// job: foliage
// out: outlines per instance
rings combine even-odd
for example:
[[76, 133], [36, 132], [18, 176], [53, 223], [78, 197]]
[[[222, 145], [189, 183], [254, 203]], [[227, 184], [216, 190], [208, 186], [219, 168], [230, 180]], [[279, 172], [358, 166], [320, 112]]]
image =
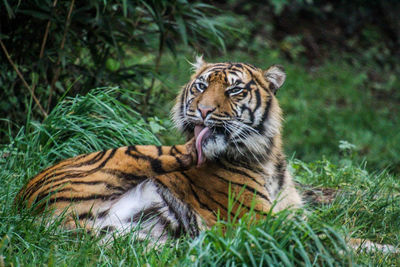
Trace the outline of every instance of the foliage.
[[[122, 86], [142, 94], [138, 99], [142, 105], [142, 113], [146, 113], [149, 100], [154, 97], [152, 89], [158, 76], [159, 64], [161, 58], [166, 49], [175, 54], [178, 45], [186, 45], [203, 51], [210, 47], [224, 48], [223, 33], [227, 34], [231, 30], [226, 24], [223, 16], [218, 16], [218, 11], [210, 5], [198, 2], [189, 2], [185, 0], [163, 1], [146, 1], [142, 0], [128, 1], [117, 0], [105, 1], [52, 1], [48, 0], [30, 1], [13, 1], [3, 0], [0, 9], [0, 40], [4, 45], [0, 55], [0, 86], [3, 90], [0, 102], [0, 117], [9, 119], [18, 124], [23, 124], [31, 96], [34, 95], [39, 99], [32, 110], [35, 118], [42, 116], [53, 108], [57, 98], [63, 95], [85, 94], [89, 89], [101, 86]], [[18, 68], [27, 84], [23, 84], [21, 78], [16, 75], [15, 68]], [[36, 105], [41, 105], [45, 111], [41, 112]], [[8, 52], [9, 58], [5, 57]]]

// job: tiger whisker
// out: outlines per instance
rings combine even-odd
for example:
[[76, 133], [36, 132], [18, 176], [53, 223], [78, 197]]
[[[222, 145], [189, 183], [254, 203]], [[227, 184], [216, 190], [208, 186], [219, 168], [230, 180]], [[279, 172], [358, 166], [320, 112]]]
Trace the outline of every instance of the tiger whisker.
[[[235, 130], [236, 135], [235, 137], [239, 139], [248, 149], [254, 158], [259, 159], [259, 155], [258, 158], [253, 152], [254, 151], [258, 153], [260, 155], [263, 155], [262, 159], [266, 159], [265, 153], [262, 151], [268, 147], [268, 143], [266, 142], [264, 138], [263, 138], [259, 140], [263, 142], [262, 143], [258, 143], [250, 142], [251, 139], [252, 141], [251, 134], [246, 132], [245, 132], [240, 128], [245, 128], [251, 130], [251, 133], [255, 134], [259, 137], [264, 137], [260, 134], [254, 129], [249, 126], [239, 122], [235, 121], [233, 122], [235, 123], [227, 124], [229, 127], [231, 131]], [[233, 142], [237, 148], [237, 143], [234, 139]], [[245, 142], [243, 141], [246, 140]]]
[[[224, 129], [226, 129], [230, 135], [233, 133], [231, 129], [230, 130], [230, 125], [225, 122], [224, 123]], [[242, 155], [244, 155], [240, 148], [238, 147], [237, 142], [233, 142], [233, 143], [235, 146], [238, 152]]]
[[[247, 147], [249, 152], [252, 156], [254, 158], [260, 163], [259, 158], [254, 153], [254, 151], [258, 152], [259, 155], [263, 155], [261, 150], [259, 146], [250, 142], [251, 138], [247, 138], [251, 135], [239, 130], [239, 125], [230, 124], [226, 124], [226, 129], [229, 129], [229, 132], [233, 133], [233, 131], [237, 132], [237, 136], [236, 136], [240, 141], [243, 144]], [[244, 155], [242, 151], [243, 150], [239, 148], [237, 144], [238, 142], [234, 140], [232, 142], [240, 153], [240, 154]]]

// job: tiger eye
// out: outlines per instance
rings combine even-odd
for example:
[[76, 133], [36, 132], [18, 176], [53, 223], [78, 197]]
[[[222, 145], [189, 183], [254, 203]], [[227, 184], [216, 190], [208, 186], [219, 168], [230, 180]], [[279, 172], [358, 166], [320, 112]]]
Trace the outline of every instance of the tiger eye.
[[207, 88], [206, 84], [199, 82], [195, 84], [196, 89], [201, 92], [202, 92]]
[[234, 87], [234, 88], [228, 90], [227, 93], [231, 96], [237, 95], [243, 92], [243, 88], [238, 87]]

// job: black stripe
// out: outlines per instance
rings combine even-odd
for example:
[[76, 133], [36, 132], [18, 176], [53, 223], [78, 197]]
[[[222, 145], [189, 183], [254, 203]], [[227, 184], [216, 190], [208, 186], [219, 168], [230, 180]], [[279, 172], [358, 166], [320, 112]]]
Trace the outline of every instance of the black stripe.
[[158, 155], [159, 156], [163, 155], [162, 148], [161, 146], [156, 146]]
[[[233, 185], [236, 185], [240, 187], [245, 187], [245, 190], [247, 190], [253, 193], [255, 193], [259, 196], [265, 199], [269, 202], [271, 203], [270, 198], [266, 195], [260, 192], [254, 188], [250, 186], [247, 184], [243, 184], [231, 181], [231, 180], [226, 179], [223, 177], [216, 174], [213, 174], [215, 177]], [[262, 188], [264, 188], [263, 186]]]
[[261, 106], [261, 96], [259, 90], [254, 90], [254, 93], [256, 97], [256, 107], [253, 109], [256, 110]]
[[[66, 184], [84, 185], [91, 186], [96, 185], [100, 185], [102, 184], [106, 186], [106, 188], [111, 190], [118, 191], [124, 191], [128, 190], [123, 187], [119, 186], [114, 186], [114, 185], [109, 183], [106, 181], [69, 181], [64, 184]], [[57, 186], [60, 185], [60, 187], [64, 183], [60, 183], [53, 186], [49, 189], [52, 189]], [[68, 189], [70, 188], [64, 188], [66, 189], [58, 190], [57, 193], [59, 193]], [[46, 191], [43, 191], [44, 194], [46, 194]], [[42, 195], [42, 192], [41, 193]]]
[[[247, 68], [251, 68], [253, 70], [257, 71], [257, 68], [251, 64], [247, 63], [244, 64], [245, 69], [247, 66]], [[250, 71], [252, 70], [246, 69]]]
[[253, 124], [254, 120], [254, 114], [251, 109], [243, 104], [241, 107], [241, 111], [243, 116], [244, 111], [248, 111], [248, 112], [250, 116], [250, 120]]
[[159, 193], [165, 204], [166, 203], [167, 205], [170, 213], [172, 213], [177, 221], [178, 225], [177, 229], [174, 229], [174, 236], [176, 237], [180, 237], [178, 236], [182, 235], [183, 229], [187, 229], [186, 225], [188, 225], [188, 223], [185, 224], [182, 217], [182, 213], [179, 208], [182, 208], [180, 203], [176, 201], [175, 197], [169, 197], [165, 196], [165, 192], [169, 192], [169, 190], [168, 189], [164, 189], [159, 192]]
[[266, 104], [266, 106], [262, 116], [262, 118], [259, 124], [255, 128], [260, 134], [264, 134], [265, 130], [264, 125], [264, 123], [267, 119], [269, 115], [270, 108], [271, 106], [272, 98], [269, 98]]
[[184, 103], [186, 103], [185, 98], [187, 96], [188, 86], [189, 85], [187, 85], [181, 95], [180, 104], [180, 117], [183, 117], [184, 109]]
[[187, 214], [188, 219], [189, 223], [189, 235], [193, 238], [197, 237], [199, 234], [199, 228], [198, 223], [196, 217], [196, 215], [191, 211], [193, 210], [189, 210]]
[[[211, 200], [219, 206], [228, 213], [228, 207], [224, 206], [223, 203], [221, 203], [215, 199], [213, 198], [211, 194], [204, 194]], [[195, 184], [195, 187], [199, 189], [201, 189], [205, 192], [209, 191], [205, 188], [197, 184]], [[216, 191], [219, 193], [226, 196], [228, 201], [229, 197], [227, 193], [219, 191]], [[186, 176], [192, 184], [193, 181], [189, 175], [186, 175]], [[216, 213], [216, 210], [210, 210]], [[231, 210], [231, 215], [234, 216], [234, 215]], [[192, 186], [192, 189], [194, 192], [193, 188]]]
[[244, 171], [241, 170], [236, 168], [227, 166], [225, 163], [219, 160], [218, 159], [218, 163], [221, 168], [225, 170], [235, 174], [239, 174], [243, 176], [245, 176], [249, 178], [260, 186], [263, 187], [263, 185], [259, 182], [256, 179], [256, 178], [250, 175]]
[[[233, 74], [234, 76], [239, 77], [238, 72], [241, 73], [241, 71], [239, 70], [230, 69], [229, 72], [229, 74]], [[239, 83], [240, 83], [243, 81], [239, 79], [239, 80], [236, 81]]]
[[[50, 195], [57, 195], [64, 192], [78, 192], [72, 187], [64, 187], [65, 183], [61, 183], [51, 187], [46, 190], [41, 192], [35, 200], [34, 203], [38, 203], [42, 201], [45, 198]], [[82, 181], [67, 181], [68, 185], [73, 184], [81, 184], [89, 186], [94, 185], [104, 184], [108, 190], [110, 190], [113, 192], [123, 193], [129, 190], [125, 188], [120, 186], [115, 186], [105, 181], [92, 181], [88, 182]], [[53, 191], [49, 192], [49, 189]]]
[[177, 158], [179, 157], [174, 156], [175, 159], [179, 165], [179, 168], [183, 170], [184, 168], [185, 170], [185, 166], [181, 160], [182, 159]]
[[253, 91], [251, 91], [246, 88], [246, 90], [248, 90], [250, 97], [248, 101], [250, 103], [252, 103], [253, 97]]
[[170, 213], [174, 214], [174, 216], [178, 223], [177, 229], [173, 229], [174, 237], [178, 238], [180, 236], [184, 233], [191, 233], [191, 221], [189, 216], [189, 212], [191, 215], [191, 210], [186, 204], [181, 202], [175, 197], [171, 194], [169, 189], [161, 182], [157, 181], [159, 188], [158, 192], [165, 204], [166, 203]]
[[[230, 118], [225, 117], [227, 116], [226, 114], [228, 113], [226, 113], [222, 115], [214, 114], [212, 116], [213, 119], [228, 120], [229, 122]], [[229, 113], [228, 116], [230, 117]]]
[[93, 220], [95, 219], [95, 217], [92, 212], [88, 211], [90, 212], [86, 212], [79, 214], [77, 214], [77, 218], [80, 220], [82, 220], [86, 219]]
[[160, 160], [156, 159], [152, 159], [150, 162], [152, 170], [156, 173], [159, 174], [167, 173], [166, 172], [163, 168], [162, 166], [162, 162]]
[[51, 205], [55, 203], [64, 202], [71, 202], [88, 201], [93, 200], [100, 199], [104, 201], [108, 201], [116, 199], [119, 196], [123, 194], [124, 193], [114, 193], [106, 195], [102, 194], [103, 195], [95, 194], [84, 197], [56, 197], [58, 196], [52, 197], [57, 193], [63, 191], [67, 191], [63, 189], [60, 190], [56, 192], [50, 192], [49, 194], [45, 195], [38, 196], [35, 200], [34, 204], [35, 204], [34, 208], [37, 209], [41, 209], [48, 205], [50, 206]]
[[[71, 172], [69, 171], [65, 171], [52, 175], [54, 176], [47, 176], [44, 178], [43, 178], [34, 184], [32, 186], [30, 191], [33, 191], [26, 194], [26, 197], [28, 197], [33, 193], [41, 189], [50, 183], [55, 183], [62, 180], [70, 178], [82, 178], [86, 176], [88, 174], [84, 173], [84, 174], [81, 172], [71, 174]], [[54, 177], [60, 177], [58, 176], [62, 176], [61, 178], [57, 178], [57, 179]], [[64, 174], [68, 173], [71, 175], [66, 175]], [[42, 194], [42, 192], [38, 193], [41, 194]]]
[[[167, 172], [163, 169], [161, 160], [143, 154], [138, 151], [137, 150], [135, 146], [129, 146], [125, 153], [131, 157], [135, 159], [140, 159], [145, 160], [149, 162], [152, 169], [155, 173], [160, 174], [166, 173]], [[133, 154], [132, 151], [136, 153], [138, 154]]]
[[275, 167], [275, 171], [274, 178], [277, 179], [278, 183], [278, 190], [282, 190], [281, 189], [285, 182], [285, 181], [286, 161], [284, 157], [280, 157], [276, 166]]
[[182, 153], [177, 149], [175, 145], [173, 145], [170, 149], [170, 155], [175, 156], [178, 154], [181, 155]]
[[271, 81], [269, 85], [269, 89], [272, 93], [273, 91], [274, 96], [275, 94], [276, 96], [277, 90], [278, 89]]
[[138, 152], [136, 145], [132, 146], [128, 146], [125, 152], [127, 154], [133, 151], [134, 152]]
[[[41, 180], [46, 180], [49, 178], [53, 178], [69, 172], [68, 170], [58, 173], [56, 173], [57, 170], [61, 170], [69, 168], [75, 168], [83, 166], [90, 165], [94, 164], [98, 162], [103, 158], [107, 151], [99, 151], [94, 157], [87, 161], [76, 164], [72, 164], [64, 165], [54, 169], [54, 172], [51, 172], [45, 175]], [[74, 158], [68, 159], [76, 161], [78, 159]], [[88, 156], [92, 154], [86, 154], [88, 155], [84, 155], [84, 156]]]
[[227, 77], [228, 75], [226, 71], [227, 70], [222, 71], [224, 72], [224, 79], [225, 83], [228, 83]]
[[[76, 178], [82, 178], [95, 172], [102, 168], [114, 155], [117, 149], [112, 149], [111, 152], [107, 158], [97, 167], [91, 170], [87, 171], [84, 171], [73, 173], [65, 171], [70, 175], [66, 175], [57, 179], [49, 179], [54, 177], [47, 177], [46, 179], [42, 179], [35, 184], [34, 188], [31, 189], [35, 191], [41, 188], [42, 188], [50, 183], [54, 183], [62, 180]], [[39, 195], [43, 193], [41, 191], [41, 193]]]
[[210, 76], [215, 74], [216, 73], [225, 69], [225, 67], [213, 66], [215, 67], [210, 67], [212, 68], [205, 70], [202, 74], [198, 75], [201, 76], [206, 73], [210, 73]]
[[[38, 182], [33, 184], [28, 188], [25, 191], [24, 199], [32, 193], [32, 190], [36, 191], [38, 188], [37, 184], [41, 185], [43, 182], [50, 178], [53, 178], [60, 175], [61, 175], [68, 171], [65, 171], [60, 173], [56, 173], [58, 169], [59, 170], [65, 168], [79, 167], [81, 166], [88, 165], [89, 162], [93, 162], [95, 163], [99, 160], [101, 160], [105, 153], [105, 151], [101, 151], [96, 154], [93, 158], [87, 161], [77, 164], [73, 164], [65, 165], [57, 167], [53, 170], [43, 176]], [[91, 155], [92, 154], [84, 154], [86, 155], [81, 155], [75, 158], [67, 159], [65, 161], [69, 160], [73, 160], [75, 161]], [[50, 167], [38, 174], [39, 175], [49, 170], [53, 167], [54, 167], [63, 163], [63, 161], [59, 163]], [[37, 175], [36, 176], [31, 179], [34, 179]]]
[[107, 168], [103, 168], [100, 172], [108, 174], [115, 176], [120, 179], [131, 181], [137, 181], [137, 183], [141, 182], [149, 177], [141, 175], [136, 175], [132, 173], [129, 173], [125, 172], [115, 169]]
[[214, 212], [214, 210], [207, 205], [208, 204], [202, 202], [199, 197], [195, 191], [193, 187], [194, 185], [192, 183], [190, 178], [186, 173], [182, 172], [181, 173], [188, 181], [191, 188], [191, 191], [196, 200], [200, 205], [201, 208], [208, 210], [212, 212]]
[[93, 173], [93, 172], [91, 169], [90, 171], [82, 172], [64, 172], [60, 175], [54, 176], [59, 178], [50, 177], [54, 179], [41, 180], [40, 182], [36, 183], [38, 187], [43, 188], [47, 185], [49, 184], [53, 184], [52, 185], [60, 181], [68, 179], [79, 178], [83, 178]]
[[177, 150], [175, 145], [174, 145], [170, 147], [169, 154], [174, 156], [175, 155]]
[[[111, 151], [107, 158], [103, 161], [100, 165], [93, 169], [88, 171], [83, 171], [79, 173], [83, 176], [79, 176], [81, 177], [84, 177], [97, 171], [104, 167], [107, 163], [107, 162], [113, 158], [117, 150], [115, 147], [114, 149], [106, 151], [106, 152]], [[53, 179], [50, 181], [52, 182], [55, 180]], [[103, 157], [104, 156], [101, 156], [101, 160]], [[47, 185], [47, 183], [43, 184], [46, 185]], [[74, 177], [70, 177], [68, 178], [72, 178]], [[98, 161], [97, 159], [96, 164]], [[64, 178], [66, 177], [65, 175]], [[71, 176], [70, 174], [69, 176]]]
[[99, 200], [106, 201], [113, 200], [120, 196], [123, 193], [113, 193], [111, 194], [93, 194], [89, 196], [81, 197], [58, 197], [50, 198], [48, 201], [49, 204], [52, 204], [58, 202], [75, 202], [86, 201]]
[[229, 102], [230, 107], [234, 114], [234, 117], [238, 118], [239, 117], [239, 113], [238, 112], [235, 108], [235, 107], [232, 102]]
[[87, 161], [76, 164], [68, 165], [68, 167], [79, 167], [88, 165], [92, 165], [100, 161], [105, 155], [107, 151], [101, 151], [97, 153], [96, 156], [91, 159]]
[[222, 67], [226, 67], [224, 68], [232, 66], [231, 65], [231, 63], [227, 62], [228, 63], [217, 63], [213, 64], [213, 67], [218, 67], [216, 66]]
[[[69, 160], [79, 160], [90, 155], [91, 154], [84, 154], [71, 158], [62, 160], [59, 162], [46, 168], [39, 173], [38, 175], [43, 174], [41, 173], [45, 173], [52, 168], [58, 166], [56, 165], [60, 165], [68, 161]], [[37, 176], [36, 174], [36, 176], [31, 179], [33, 179]]]
[[161, 213], [161, 208], [162, 210], [163, 206], [156, 204], [152, 206], [142, 210], [138, 212], [129, 218], [128, 217], [127, 223], [131, 223], [133, 222], [137, 223], [142, 222], [147, 222], [151, 220], [159, 217]]

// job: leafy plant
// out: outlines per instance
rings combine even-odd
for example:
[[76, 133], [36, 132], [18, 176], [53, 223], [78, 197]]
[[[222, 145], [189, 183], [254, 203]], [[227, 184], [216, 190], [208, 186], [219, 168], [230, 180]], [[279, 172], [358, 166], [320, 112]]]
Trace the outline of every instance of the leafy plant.
[[1, 95], [1, 103], [14, 103], [12, 108], [9, 104], [0, 105], [0, 117], [9, 119], [19, 124], [24, 122], [26, 110], [32, 96], [34, 103], [32, 110], [34, 117], [46, 117], [48, 112], [54, 107], [55, 99], [63, 95], [85, 94], [89, 89], [101, 86], [122, 86], [141, 93], [137, 98], [142, 105], [140, 111], [143, 115], [148, 111], [148, 107], [158, 75], [160, 61], [166, 49], [175, 54], [179, 45], [195, 47], [200, 51], [204, 51], [209, 47], [224, 49], [224, 35], [233, 30], [218, 16], [218, 10], [207, 4], [182, 0], [167, 1], [145, 0], [125, 1], [120, 0], [102, 1], [52, 1], [48, 0], [13, 2], [5, 0], [1, 3], [6, 8], [0, 8], [0, 40], [1, 44], [0, 85], [6, 93]]

